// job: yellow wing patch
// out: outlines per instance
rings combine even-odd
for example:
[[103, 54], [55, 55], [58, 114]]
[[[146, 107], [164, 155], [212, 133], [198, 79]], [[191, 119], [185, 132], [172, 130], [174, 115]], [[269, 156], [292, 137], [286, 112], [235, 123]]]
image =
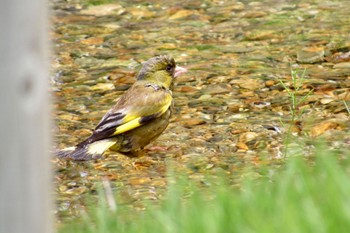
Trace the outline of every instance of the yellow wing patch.
[[121, 125], [122, 126], [117, 127], [114, 133], [112, 134], [115, 135], [120, 134], [126, 132], [135, 128], [141, 125], [139, 122], [139, 120], [142, 118], [140, 117], [137, 118], [126, 123]]
[[[141, 125], [140, 121], [143, 116], [135, 118], [131, 115], [132, 116], [126, 116], [125, 120], [124, 118], [125, 123], [116, 128], [115, 133], [114, 131], [113, 135], [116, 135], [129, 131], [138, 127]], [[148, 113], [150, 115], [158, 114], [156, 115], [160, 116], [166, 112], [169, 108], [172, 103], [172, 96], [170, 95], [166, 95], [165, 99], [163, 101], [164, 104], [161, 106], [158, 112], [150, 113], [152, 114]]]

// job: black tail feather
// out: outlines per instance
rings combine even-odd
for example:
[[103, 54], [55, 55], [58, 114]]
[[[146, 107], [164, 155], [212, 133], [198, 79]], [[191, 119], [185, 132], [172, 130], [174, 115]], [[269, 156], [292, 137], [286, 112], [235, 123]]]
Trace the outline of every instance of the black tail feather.
[[64, 150], [61, 150], [56, 153], [57, 157], [67, 159], [78, 161], [85, 161], [98, 159], [103, 155], [97, 153], [93, 154], [89, 153], [87, 148], [89, 147], [85, 146], [82, 146], [84, 147], [77, 147], [74, 149], [73, 150], [69, 150], [69, 148]]

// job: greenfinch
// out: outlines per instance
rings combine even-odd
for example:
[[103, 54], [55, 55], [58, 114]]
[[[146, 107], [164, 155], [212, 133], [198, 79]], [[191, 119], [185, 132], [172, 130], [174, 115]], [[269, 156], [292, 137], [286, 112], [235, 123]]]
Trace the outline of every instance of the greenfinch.
[[98, 124], [90, 137], [75, 146], [64, 149], [58, 152], [57, 156], [61, 158], [66, 158], [74, 160], [88, 160], [101, 158], [105, 151], [109, 149], [123, 153], [136, 152], [142, 149], [151, 142], [160, 136], [168, 125], [172, 113], [173, 105], [173, 99], [172, 94], [174, 79], [188, 70], [184, 68], [176, 65], [175, 60], [169, 56], [162, 55], [154, 57], [144, 62], [142, 67], [137, 76], [136, 81], [117, 101], [115, 105], [106, 113]]

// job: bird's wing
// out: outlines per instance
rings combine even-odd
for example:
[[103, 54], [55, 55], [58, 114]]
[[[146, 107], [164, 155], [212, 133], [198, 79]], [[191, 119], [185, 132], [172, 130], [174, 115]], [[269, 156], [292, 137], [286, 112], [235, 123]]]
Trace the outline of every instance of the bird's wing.
[[154, 119], [159, 117], [168, 110], [172, 103], [172, 96], [169, 90], [162, 89], [151, 85], [135, 85], [130, 89], [120, 98], [116, 104], [102, 119], [89, 139], [95, 141], [114, 136], [132, 130]]

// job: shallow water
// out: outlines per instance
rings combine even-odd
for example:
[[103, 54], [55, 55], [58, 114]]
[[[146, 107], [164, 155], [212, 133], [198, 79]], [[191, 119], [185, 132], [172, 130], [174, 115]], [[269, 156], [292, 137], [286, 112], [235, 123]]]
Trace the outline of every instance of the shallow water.
[[[157, 54], [168, 54], [173, 56], [179, 65], [187, 67], [190, 71], [178, 79], [174, 92], [175, 100], [175, 112], [168, 128], [161, 137], [152, 144], [154, 150], [146, 150], [144, 157], [132, 158], [110, 152], [106, 159], [92, 162], [80, 163], [55, 160], [58, 205], [57, 212], [60, 219], [76, 216], [84, 206], [86, 197], [96, 193], [97, 185], [106, 177], [114, 189], [120, 191], [127, 202], [137, 206], [144, 199], [156, 200], [161, 198], [166, 186], [169, 167], [177, 174], [186, 174], [189, 178], [205, 184], [219, 173], [232, 177], [232, 184], [238, 185], [242, 177], [249, 176], [256, 179], [264, 175], [260, 171], [262, 164], [269, 164], [272, 171], [282, 165], [284, 157], [302, 153], [306, 156], [312, 153], [314, 140], [322, 136], [327, 141], [330, 147], [339, 150], [349, 148], [349, 113], [344, 102], [349, 101], [350, 71], [350, 19], [348, 15], [350, 7], [347, 1], [306, 1], [178, 1], [171, 3], [156, 0], [146, 3], [142, 1], [57, 1], [50, 1], [53, 9], [51, 37], [56, 55], [52, 62], [52, 87], [55, 98], [56, 147], [62, 148], [76, 144], [88, 136], [104, 114], [121, 94], [135, 81], [134, 77], [142, 62]], [[302, 71], [306, 69], [305, 79], [297, 90], [292, 86], [291, 69]], [[290, 113], [291, 100], [281, 81], [294, 92], [302, 103], [295, 108], [296, 117]]]

